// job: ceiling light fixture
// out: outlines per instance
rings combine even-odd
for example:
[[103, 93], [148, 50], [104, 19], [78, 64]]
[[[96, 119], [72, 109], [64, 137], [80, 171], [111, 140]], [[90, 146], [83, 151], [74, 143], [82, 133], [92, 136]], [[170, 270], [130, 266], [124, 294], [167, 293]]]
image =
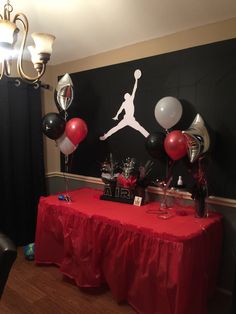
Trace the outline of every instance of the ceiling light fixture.
[[[33, 38], [34, 42], [34, 46], [28, 47], [31, 55], [31, 60], [37, 73], [34, 77], [28, 76], [23, 70], [22, 63], [26, 40], [28, 33], [29, 25], [28, 20], [25, 14], [21, 13], [17, 13], [11, 22], [10, 17], [13, 10], [9, 0], [4, 6], [4, 13], [3, 17], [0, 13], [0, 66], [1, 64], [0, 73], [0, 79], [4, 76], [2, 75], [10, 76], [11, 72], [11, 68], [13, 56], [16, 53], [18, 53], [17, 62], [17, 71], [20, 77], [25, 81], [30, 83], [34, 83], [38, 81], [44, 74], [46, 69], [46, 65], [50, 58], [52, 51], [52, 46], [55, 36], [49, 34], [43, 33], [32, 33], [31, 37]], [[19, 51], [15, 51], [15, 46], [19, 37], [17, 36], [22, 32], [22, 40], [20, 46]], [[16, 26], [19, 24], [21, 27]]]

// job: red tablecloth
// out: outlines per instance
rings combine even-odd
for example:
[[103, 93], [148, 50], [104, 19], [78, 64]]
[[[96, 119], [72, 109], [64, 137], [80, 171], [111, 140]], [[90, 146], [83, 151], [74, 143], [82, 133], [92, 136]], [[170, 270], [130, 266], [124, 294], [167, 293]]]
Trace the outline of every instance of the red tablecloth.
[[192, 208], [172, 208], [174, 215], [170, 219], [164, 220], [160, 219], [155, 215], [147, 213], [160, 207], [156, 201], [140, 207], [124, 204], [100, 200], [101, 191], [86, 188], [69, 192], [73, 202], [60, 201], [57, 196], [42, 197], [39, 203], [35, 247], [35, 260], [37, 264], [43, 264], [53, 263], [59, 266], [62, 273], [74, 279], [77, 285], [81, 287], [97, 287], [106, 281], [117, 301], [127, 300], [140, 314], [200, 314], [205, 313], [207, 299], [215, 287], [221, 249], [222, 231], [221, 216], [216, 213], [211, 213], [208, 218], [198, 219], [194, 217], [194, 212]]

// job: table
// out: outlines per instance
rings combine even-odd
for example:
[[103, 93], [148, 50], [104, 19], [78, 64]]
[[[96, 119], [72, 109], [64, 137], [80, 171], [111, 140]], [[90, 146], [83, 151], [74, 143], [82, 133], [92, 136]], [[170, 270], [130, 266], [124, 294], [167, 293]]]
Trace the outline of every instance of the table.
[[71, 203], [59, 200], [57, 195], [45, 197], [41, 197], [38, 208], [35, 248], [35, 263], [40, 264], [57, 264], [64, 275], [74, 279], [77, 285], [81, 287], [98, 287], [106, 281], [115, 299], [119, 302], [126, 300], [138, 313], [147, 314], [205, 314], [207, 299], [215, 288], [221, 250], [222, 234], [221, 215], [212, 212], [208, 218], [199, 219], [194, 217], [194, 210], [190, 207], [172, 207], [173, 217], [166, 220], [160, 219], [155, 215], [148, 213], [160, 207], [157, 202], [152, 202], [143, 206], [137, 206], [100, 200], [101, 191], [87, 188], [69, 192], [72, 199]]

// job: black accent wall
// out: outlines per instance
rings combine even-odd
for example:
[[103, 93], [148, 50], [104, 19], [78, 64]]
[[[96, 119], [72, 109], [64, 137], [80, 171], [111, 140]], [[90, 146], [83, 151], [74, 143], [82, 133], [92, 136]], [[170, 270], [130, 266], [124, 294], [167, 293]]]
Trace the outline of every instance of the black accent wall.
[[[142, 59], [71, 74], [75, 93], [73, 102], [68, 110], [69, 118], [79, 117], [85, 120], [88, 126], [88, 136], [70, 157], [70, 172], [82, 175], [100, 177], [100, 163], [112, 152], [116, 159], [122, 160], [126, 157], [134, 157], [143, 164], [151, 158], [145, 148], [146, 139], [141, 133], [127, 126], [111, 136], [105, 141], [100, 141], [99, 137], [111, 128], [116, 125], [117, 121], [112, 120], [124, 100], [125, 92], [132, 93], [134, 81], [134, 71], [139, 68], [142, 72], [142, 76], [139, 80], [134, 102], [136, 120], [150, 133], [163, 130], [156, 120], [154, 114], [154, 109], [158, 101], [165, 96], [172, 96], [177, 98], [182, 102], [183, 112], [181, 119], [171, 130], [184, 130], [188, 128], [198, 112], [205, 121], [211, 138], [211, 146], [205, 158], [206, 170], [210, 194], [217, 196], [236, 199], [236, 63], [236, 40], [233, 39]], [[185, 158], [175, 163], [173, 185], [177, 179], [178, 175], [182, 175], [187, 187], [191, 188], [193, 180], [189, 171], [190, 165]], [[164, 179], [166, 175], [166, 163], [153, 159], [155, 163], [152, 174], [154, 179]], [[62, 154], [62, 171], [64, 168], [64, 158]]]

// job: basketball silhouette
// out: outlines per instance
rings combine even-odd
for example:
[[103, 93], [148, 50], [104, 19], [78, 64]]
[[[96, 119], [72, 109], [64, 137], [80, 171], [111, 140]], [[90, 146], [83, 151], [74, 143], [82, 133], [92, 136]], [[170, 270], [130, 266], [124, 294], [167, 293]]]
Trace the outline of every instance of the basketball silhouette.
[[136, 71], [135, 69], [134, 75], [135, 79], [139, 79], [141, 76], [142, 75], [141, 70], [137, 69]]

